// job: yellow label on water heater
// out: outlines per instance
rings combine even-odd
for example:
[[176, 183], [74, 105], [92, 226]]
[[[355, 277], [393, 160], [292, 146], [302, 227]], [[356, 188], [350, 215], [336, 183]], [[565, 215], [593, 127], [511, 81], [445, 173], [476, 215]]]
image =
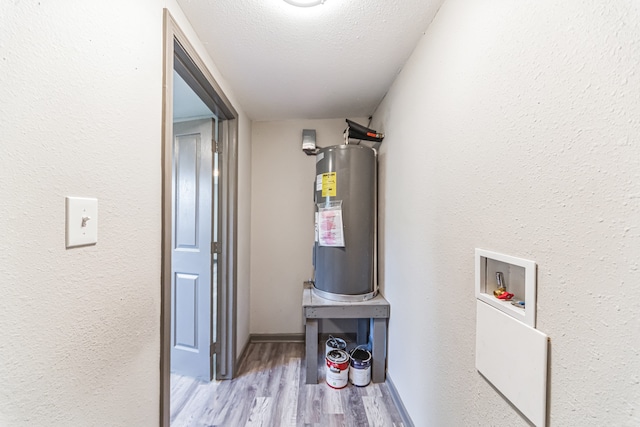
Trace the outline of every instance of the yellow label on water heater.
[[336, 197], [336, 172], [330, 172], [328, 173], [322, 173], [322, 197]]

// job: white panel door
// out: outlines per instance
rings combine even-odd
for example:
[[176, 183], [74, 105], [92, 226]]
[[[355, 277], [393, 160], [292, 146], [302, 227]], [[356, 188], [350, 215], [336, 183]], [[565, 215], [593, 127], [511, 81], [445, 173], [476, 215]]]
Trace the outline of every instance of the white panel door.
[[172, 372], [211, 381], [213, 372], [213, 357], [209, 348], [213, 341], [212, 244], [212, 141], [215, 124], [214, 119], [204, 119], [174, 124], [173, 194], [172, 211], [172, 287], [171, 368]]

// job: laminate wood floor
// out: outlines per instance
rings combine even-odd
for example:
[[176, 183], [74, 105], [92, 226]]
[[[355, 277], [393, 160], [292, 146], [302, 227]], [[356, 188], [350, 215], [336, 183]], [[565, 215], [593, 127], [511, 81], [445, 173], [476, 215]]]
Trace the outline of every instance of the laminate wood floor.
[[171, 427], [194, 426], [202, 427], [221, 426], [229, 427], [254, 426], [299, 426], [398, 427], [403, 426], [400, 416], [385, 384], [370, 384], [365, 387], [358, 387], [348, 384], [346, 388], [338, 390], [330, 388], [324, 381], [324, 356], [319, 353], [319, 384], [305, 385], [304, 343], [250, 343], [245, 359], [240, 362], [239, 375], [232, 381], [201, 382], [191, 378], [171, 374]]

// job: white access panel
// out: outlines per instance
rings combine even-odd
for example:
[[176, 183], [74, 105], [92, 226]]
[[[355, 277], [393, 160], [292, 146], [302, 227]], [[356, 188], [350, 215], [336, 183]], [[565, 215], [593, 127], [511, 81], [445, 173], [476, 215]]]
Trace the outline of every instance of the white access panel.
[[477, 300], [476, 351], [476, 369], [489, 381], [536, 426], [546, 426], [546, 417], [547, 365], [548, 339], [547, 335], [535, 329], [480, 300]]

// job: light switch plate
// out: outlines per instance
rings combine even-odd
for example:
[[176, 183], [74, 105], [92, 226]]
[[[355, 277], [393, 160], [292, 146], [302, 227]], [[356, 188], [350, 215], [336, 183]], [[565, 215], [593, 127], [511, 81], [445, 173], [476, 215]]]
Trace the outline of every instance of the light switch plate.
[[81, 246], [97, 244], [98, 216], [98, 202], [96, 198], [66, 197], [66, 248]]

